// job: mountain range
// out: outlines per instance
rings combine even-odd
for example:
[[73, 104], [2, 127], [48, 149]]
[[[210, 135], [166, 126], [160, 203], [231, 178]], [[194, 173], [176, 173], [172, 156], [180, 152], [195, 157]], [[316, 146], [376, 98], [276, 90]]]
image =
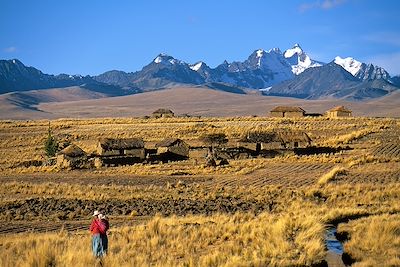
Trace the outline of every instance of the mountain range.
[[77, 87], [107, 96], [120, 96], [158, 90], [185, 85], [200, 85], [219, 90], [243, 94], [253, 91], [261, 91], [263, 95], [286, 96], [309, 99], [316, 99], [329, 97], [360, 101], [367, 99], [381, 97], [399, 89], [400, 85], [400, 76], [391, 77], [385, 69], [375, 65], [363, 63], [351, 58], [345, 58], [337, 57], [328, 64], [311, 59], [297, 43], [293, 47], [283, 52], [278, 47], [269, 50], [257, 49], [244, 61], [224, 62], [214, 68], [209, 67], [203, 60], [192, 65], [165, 54], [160, 54], [138, 72], [127, 72], [114, 70], [95, 76], [70, 75], [66, 74], [54, 75], [45, 74], [33, 67], [26, 66], [17, 59], [9, 60], [0, 60], [0, 94], [41, 89]]

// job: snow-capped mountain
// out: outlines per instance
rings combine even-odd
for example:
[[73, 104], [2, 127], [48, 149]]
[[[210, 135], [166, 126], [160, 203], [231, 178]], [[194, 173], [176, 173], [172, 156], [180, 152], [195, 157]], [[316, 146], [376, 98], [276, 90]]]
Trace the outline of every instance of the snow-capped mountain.
[[361, 80], [350, 73], [335, 62], [332, 62], [318, 68], [312, 68], [308, 69], [291, 80], [279, 84], [272, 87], [270, 90], [263, 92], [263, 94], [268, 95], [288, 96], [301, 98], [314, 99], [327, 97], [342, 98], [355, 101], [359, 101], [383, 96], [399, 89], [389, 82], [382, 79], [368, 80]]
[[92, 91], [104, 93], [111, 95], [122, 95], [127, 93], [119, 87], [99, 82], [88, 76], [63, 74], [53, 75], [45, 74], [36, 68], [27, 66], [17, 59], [13, 59], [11, 60], [0, 60], [0, 94], [9, 92], [24, 91], [39, 89], [62, 88], [73, 86], [78, 86]]
[[189, 84], [220, 83], [228, 84], [239, 87], [243, 87], [253, 89], [263, 89], [293, 78], [307, 68], [322, 66], [323, 63], [313, 60], [297, 44], [292, 48], [287, 50], [283, 54], [279, 48], [274, 48], [267, 51], [263, 49], [259, 49], [252, 52], [244, 62], [236, 61], [230, 63], [226, 61], [214, 68], [210, 68], [205, 62], [199, 61], [193, 64], [189, 64], [166, 54], [160, 54], [154, 58], [154, 60], [140, 71], [133, 73], [126, 73], [117, 71], [107, 72], [95, 77], [96, 80], [124, 87], [131, 86], [141, 88], [145, 91], [183, 83]]
[[295, 75], [299, 75], [301, 73], [305, 70], [312, 67], [318, 67], [324, 65], [324, 63], [313, 60], [306, 54], [300, 46], [299, 44], [295, 44], [292, 48], [285, 51], [283, 55], [291, 65], [292, 71]]
[[211, 87], [215, 89], [238, 93], [248, 92], [248, 89], [258, 89], [267, 94], [313, 98], [329, 96], [340, 97], [348, 96], [352, 99], [358, 99], [378, 97], [391, 92], [393, 87], [399, 86], [399, 79], [389, 75], [383, 68], [369, 64], [362, 63], [352, 58], [346, 58], [336, 57], [331, 63], [327, 64], [314, 60], [296, 43], [293, 47], [282, 53], [278, 47], [269, 50], [259, 49], [253, 51], [246, 60], [229, 62], [225, 60], [222, 64], [212, 68], [202, 61], [190, 64], [163, 53], [158, 55], [148, 64], [139, 71], [131, 72], [112, 70], [94, 77], [86, 76], [62, 74], [56, 76], [45, 74], [32, 67], [27, 67], [17, 60], [0, 60], [0, 93], [71, 86], [89, 86], [97, 92], [113, 91], [112, 95], [116, 95], [137, 93], [184, 85], [201, 85]]
[[207, 82], [217, 82], [231, 84], [242, 87], [257, 89], [264, 88], [281, 82], [290, 79], [294, 76], [290, 70], [291, 68], [288, 62], [284, 58], [279, 49], [272, 49], [268, 51], [257, 49], [243, 62], [235, 61], [231, 63], [225, 61], [214, 69], [209, 70], [210, 75], [204, 77]]
[[212, 72], [212, 70], [207, 64], [202, 61], [200, 61], [194, 64], [190, 65], [189, 64], [190, 69], [197, 72], [199, 74], [206, 80], [209, 78]]
[[173, 57], [168, 55], [164, 53], [161, 53], [152, 61], [157, 64], [162, 64], [168, 66], [174, 65], [177, 64], [185, 64], [184, 62], [174, 58]]
[[334, 62], [338, 65], [342, 66], [343, 68], [354, 76], [356, 77], [358, 72], [360, 71], [362, 63], [358, 61], [353, 58], [349, 57], [345, 58], [340, 58], [342, 57], [338, 56], [336, 58], [335, 56]]
[[343, 58], [340, 57], [340, 56], [336, 56], [334, 62], [337, 64], [341, 66], [355, 77], [356, 77], [362, 80], [371, 80], [380, 79], [389, 80], [390, 76], [387, 71], [383, 68], [378, 66], [374, 66], [373, 64], [368, 64], [358, 61], [351, 57]]

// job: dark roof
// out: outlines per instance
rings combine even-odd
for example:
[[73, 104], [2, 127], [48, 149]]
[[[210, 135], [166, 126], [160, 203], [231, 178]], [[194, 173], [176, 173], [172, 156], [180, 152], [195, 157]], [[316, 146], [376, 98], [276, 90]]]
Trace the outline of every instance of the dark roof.
[[174, 114], [171, 110], [162, 108], [160, 108], [153, 112], [153, 114], [169, 114], [173, 115]]
[[280, 138], [284, 143], [293, 142], [311, 142], [311, 138], [306, 134], [308, 133], [302, 132], [297, 131], [295, 132], [279, 132], [278, 134]]
[[271, 112], [300, 112], [304, 113], [306, 111], [302, 109], [303, 108], [292, 106], [278, 106], [271, 110]]
[[85, 152], [79, 147], [73, 144], [71, 144], [59, 152], [58, 153], [58, 154], [62, 154], [71, 157], [77, 157], [84, 156], [85, 154]]
[[100, 139], [99, 143], [101, 147], [108, 150], [113, 149], [127, 149], [144, 148], [144, 143], [142, 139], [140, 138], [135, 138], [119, 139], [103, 138], [105, 139]]
[[329, 110], [331, 112], [338, 111], [351, 113], [352, 111], [348, 109], [347, 109], [343, 106], [339, 106], [335, 107]]
[[155, 146], [158, 147], [167, 147], [175, 145], [175, 144], [180, 142], [181, 143], [186, 144], [183, 140], [176, 138], [166, 138], [156, 144]]

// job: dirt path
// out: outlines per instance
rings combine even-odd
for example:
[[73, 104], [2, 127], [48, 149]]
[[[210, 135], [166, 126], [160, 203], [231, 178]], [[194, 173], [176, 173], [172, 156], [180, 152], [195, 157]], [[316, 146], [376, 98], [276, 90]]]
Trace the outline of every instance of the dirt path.
[[333, 253], [333, 252], [328, 251], [326, 258], [326, 261], [328, 265], [328, 267], [346, 267], [342, 260], [341, 255]]
[[180, 181], [184, 182], [185, 184], [196, 183], [202, 183], [214, 179], [210, 176], [150, 176], [128, 175], [109, 175], [95, 174], [85, 171], [69, 171], [71, 172], [57, 173], [39, 173], [15, 175], [6, 175], [0, 176], [0, 183], [13, 182], [25, 182], [41, 184], [42, 183], [61, 183], [85, 185], [113, 185], [136, 186], [147, 186], [151, 185], [160, 186], [165, 186], [167, 183], [174, 184]]
[[[23, 233], [36, 233], [55, 232], [63, 230], [70, 232], [77, 231], [88, 230], [91, 220], [78, 220], [76, 221], [60, 221], [56, 222], [52, 221], [19, 221], [3, 223], [0, 223], [0, 235], [12, 234]], [[130, 226], [142, 224], [148, 221], [151, 218], [147, 216], [139, 216], [132, 218], [118, 218], [116, 219], [110, 218], [110, 222], [111, 228], [125, 226]]]

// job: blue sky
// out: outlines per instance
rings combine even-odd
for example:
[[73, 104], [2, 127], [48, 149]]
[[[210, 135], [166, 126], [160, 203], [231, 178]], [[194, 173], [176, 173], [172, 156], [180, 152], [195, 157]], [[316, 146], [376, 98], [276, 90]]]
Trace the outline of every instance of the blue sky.
[[386, 68], [392, 74], [400, 74], [400, 20], [398, 16], [400, 8], [400, 1], [337, 0], [247, 1], [210, 0], [194, 1], [150, 1], [108, 1], [96, 0], [74, 1], [44, 1], [0, 0], [0, 59], [17, 58], [27, 65], [36, 67], [46, 73], [55, 74], [62, 73], [92, 75], [115, 69], [127, 71], [137, 71], [152, 61], [161, 51], [190, 63], [202, 60], [213, 68], [224, 61], [244, 60], [257, 48], [269, 49], [277, 46], [283, 51], [298, 43], [313, 59], [328, 62], [338, 55], [344, 57], [351, 56], [363, 62], [370, 62]]

